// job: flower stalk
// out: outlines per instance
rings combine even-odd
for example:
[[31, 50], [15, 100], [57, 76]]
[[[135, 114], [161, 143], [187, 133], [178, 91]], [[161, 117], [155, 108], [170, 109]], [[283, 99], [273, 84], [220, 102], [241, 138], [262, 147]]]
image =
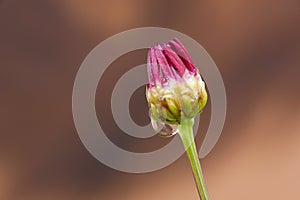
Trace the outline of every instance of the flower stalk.
[[194, 119], [183, 118], [180, 125], [178, 127], [178, 131], [182, 141], [188, 157], [190, 162], [194, 177], [197, 187], [199, 195], [201, 199], [202, 200], [209, 200], [209, 196], [205, 183], [201, 167], [198, 157], [196, 147], [194, 140], [193, 129]]

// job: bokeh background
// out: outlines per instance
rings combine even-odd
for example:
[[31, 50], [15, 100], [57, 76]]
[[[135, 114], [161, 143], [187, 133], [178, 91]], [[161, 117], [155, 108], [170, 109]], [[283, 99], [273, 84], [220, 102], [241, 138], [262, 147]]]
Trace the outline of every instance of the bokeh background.
[[[234, 0], [198, 1], [116, 0], [105, 1], [53, 0], [0, 0], [0, 183], [0, 200], [48, 200], [59, 199], [70, 200], [161, 199], [198, 199], [187, 157], [183, 156], [173, 164], [161, 170], [145, 174], [129, 174], [110, 169], [93, 158], [82, 144], [76, 132], [72, 117], [71, 102], [72, 89], [77, 70], [85, 57], [98, 43], [111, 36], [127, 29], [146, 26], [156, 26], [174, 29], [190, 36], [204, 46], [216, 63], [223, 77], [228, 97], [228, 109], [226, 123], [221, 137], [214, 149], [207, 157], [201, 160], [206, 181], [212, 200], [293, 199], [300, 199], [300, 77], [300, 0]], [[120, 147], [137, 152], [149, 151], [160, 147], [169, 141], [156, 137], [144, 140], [132, 138], [123, 133], [115, 124], [109, 110], [111, 89], [120, 76], [132, 67], [146, 62], [146, 50], [141, 50], [120, 57], [105, 72], [106, 76], [99, 83], [96, 99], [98, 116], [109, 138]], [[139, 125], [148, 123], [144, 88], [140, 88], [133, 96], [130, 106], [132, 117]], [[199, 148], [209, 121], [210, 110], [210, 104], [203, 115], [203, 123], [196, 139]]]

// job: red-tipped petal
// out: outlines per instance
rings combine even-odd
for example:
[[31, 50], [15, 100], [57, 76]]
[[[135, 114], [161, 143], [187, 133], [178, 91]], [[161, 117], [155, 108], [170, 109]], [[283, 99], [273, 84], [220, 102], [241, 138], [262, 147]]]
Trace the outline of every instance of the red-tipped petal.
[[157, 45], [155, 51], [157, 60], [159, 64], [161, 70], [164, 76], [164, 78], [168, 79], [173, 78], [174, 78], [174, 76], [171, 70], [171, 67], [168, 62], [165, 56], [162, 51], [162, 49], [160, 45]]
[[156, 49], [152, 48], [150, 50], [150, 62], [151, 72], [154, 83], [160, 82], [161, 78], [160, 71], [157, 61], [156, 57], [155, 50]]
[[151, 49], [149, 49], [148, 53], [147, 64], [148, 80], [150, 85], [154, 84], [154, 80], [152, 70], [151, 58], [152, 59], [151, 53]]
[[188, 52], [185, 48], [183, 44], [176, 38], [172, 40], [169, 43], [178, 53], [182, 61], [190, 72], [195, 73], [199, 72], [198, 71], [193, 62], [191, 57]]
[[181, 76], [183, 75], [186, 69], [186, 66], [185, 65], [175, 52], [168, 46], [167, 45], [163, 45], [163, 52], [166, 57], [168, 60], [172, 65], [175, 69], [180, 75]]

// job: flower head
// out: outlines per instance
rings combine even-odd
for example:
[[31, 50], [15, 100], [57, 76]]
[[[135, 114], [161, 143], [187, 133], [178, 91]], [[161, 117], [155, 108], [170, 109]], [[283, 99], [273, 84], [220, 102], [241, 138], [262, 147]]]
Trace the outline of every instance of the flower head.
[[182, 118], [194, 118], [202, 111], [207, 101], [207, 93], [205, 89], [205, 84], [200, 75], [198, 70], [192, 60], [189, 54], [181, 42], [177, 39], [173, 39], [167, 44], [157, 45], [151, 48], [148, 53], [148, 57], [147, 68], [149, 81], [146, 88], [146, 96], [150, 112], [152, 118], [158, 121], [169, 124], [180, 124]]

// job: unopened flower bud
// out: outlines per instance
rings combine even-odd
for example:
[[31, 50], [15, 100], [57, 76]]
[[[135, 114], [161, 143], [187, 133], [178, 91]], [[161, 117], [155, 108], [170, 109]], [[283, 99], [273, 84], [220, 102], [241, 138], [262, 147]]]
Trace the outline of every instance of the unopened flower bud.
[[193, 118], [200, 114], [207, 102], [207, 93], [205, 89], [205, 84], [200, 75], [188, 52], [183, 45], [178, 39], [174, 39], [167, 44], [158, 45], [149, 49], [147, 66], [149, 82], [148, 82], [146, 90], [146, 96], [150, 112], [152, 118], [158, 121], [169, 124], [180, 124], [182, 118]]

